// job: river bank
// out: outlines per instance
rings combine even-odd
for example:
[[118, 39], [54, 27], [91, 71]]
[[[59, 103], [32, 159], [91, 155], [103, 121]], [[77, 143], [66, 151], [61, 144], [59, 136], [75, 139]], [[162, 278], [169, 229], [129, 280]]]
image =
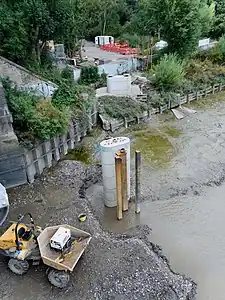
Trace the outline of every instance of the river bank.
[[[53, 169], [49, 171], [31, 185], [26, 185], [9, 190], [10, 208], [10, 219], [15, 219], [19, 213], [31, 212], [36, 222], [43, 226], [62, 223], [67, 223], [74, 225], [91, 233], [93, 237], [92, 241], [83, 258], [78, 264], [72, 276], [71, 283], [67, 290], [60, 291], [51, 287], [47, 281], [44, 266], [33, 268], [23, 277], [19, 277], [10, 273], [4, 259], [0, 260], [0, 271], [1, 275], [0, 292], [1, 299], [8, 300], [36, 299], [40, 300], [49, 299], [79, 299], [156, 299], [162, 300], [194, 299], [196, 285], [192, 281], [184, 276], [176, 274], [169, 267], [159, 248], [147, 241], [151, 229], [147, 226], [140, 226], [120, 235], [109, 233], [99, 224], [98, 217], [93, 211], [90, 204], [85, 198], [81, 188], [85, 183], [85, 189], [102, 180], [100, 167], [89, 166], [73, 161], [62, 161]], [[84, 211], [87, 215], [87, 221], [83, 223], [78, 222], [78, 215]]]
[[[197, 300], [223, 300], [225, 292], [223, 280], [225, 276], [225, 232], [223, 224], [224, 215], [225, 167], [225, 109], [224, 96], [217, 99], [209, 99], [191, 104], [191, 108], [196, 109], [197, 113], [178, 121], [170, 114], [158, 115], [147, 124], [138, 129], [126, 131], [120, 134], [127, 134], [133, 139], [132, 150], [141, 149], [143, 158], [142, 173], [142, 199], [140, 216], [135, 216], [133, 204], [131, 204], [129, 213], [124, 215], [124, 219], [119, 224], [115, 222], [115, 210], [105, 208], [102, 204], [103, 193], [101, 184], [96, 184], [88, 189], [87, 194], [94, 211], [98, 213], [100, 222], [104, 228], [111, 231], [118, 232], [126, 231], [138, 225], [148, 225], [152, 230], [150, 240], [162, 246], [163, 251], [168, 258], [173, 269], [180, 273], [190, 276], [197, 284]], [[134, 178], [134, 169], [132, 164], [132, 181]]]
[[[223, 196], [224, 183], [225, 109], [224, 102], [211, 103], [209, 99], [202, 104], [198, 102], [197, 113], [178, 121], [170, 114], [157, 115], [147, 124], [120, 132], [115, 134], [131, 136], [132, 154], [136, 148], [141, 150], [143, 157], [141, 215], [135, 216], [132, 202], [129, 211], [119, 223], [116, 219], [115, 209], [106, 209], [103, 204], [103, 199], [100, 167], [84, 163], [93, 163], [90, 151], [98, 152], [98, 139], [104, 139], [106, 134], [99, 132], [86, 139], [85, 143], [91, 147], [85, 153], [78, 151], [67, 157], [71, 161], [63, 161], [36, 180], [34, 184], [22, 186], [9, 191], [10, 203], [10, 219], [15, 219], [19, 213], [32, 212], [37, 223], [43, 226], [61, 223], [68, 223], [90, 232], [94, 238], [83, 259], [78, 265], [73, 275], [71, 284], [67, 290], [62, 292], [52, 288], [47, 281], [44, 267], [32, 268], [27, 275], [25, 284], [23, 278], [15, 276], [8, 271], [4, 259], [0, 260], [2, 281], [0, 292], [3, 300], [14, 299], [63, 299], [66, 293], [68, 299], [74, 299], [74, 294], [81, 299], [193, 299], [196, 289], [195, 283], [187, 277], [173, 273], [167, 263], [167, 257], [173, 270], [181, 274], [186, 274], [198, 283], [198, 300], [223, 300], [224, 291], [222, 279], [224, 275], [225, 252], [218, 249], [224, 249], [223, 214]], [[80, 224], [77, 216], [84, 212], [88, 214], [87, 222]], [[85, 162], [79, 163], [72, 160], [79, 158]], [[134, 178], [132, 161], [132, 183]], [[162, 245], [162, 250], [154, 244]], [[94, 159], [98, 160], [98, 154]]]

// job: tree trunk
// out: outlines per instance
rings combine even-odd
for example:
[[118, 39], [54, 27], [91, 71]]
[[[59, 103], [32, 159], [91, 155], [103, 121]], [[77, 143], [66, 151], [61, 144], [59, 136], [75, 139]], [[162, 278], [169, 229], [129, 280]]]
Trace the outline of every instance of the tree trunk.
[[103, 25], [102, 34], [104, 37], [106, 29], [106, 25], [107, 19], [106, 21], [107, 15], [107, 7], [104, 11], [103, 20]]
[[36, 59], [38, 62], [39, 63], [40, 63], [41, 57], [40, 41], [39, 40], [39, 27], [37, 24], [35, 35], [36, 51]]

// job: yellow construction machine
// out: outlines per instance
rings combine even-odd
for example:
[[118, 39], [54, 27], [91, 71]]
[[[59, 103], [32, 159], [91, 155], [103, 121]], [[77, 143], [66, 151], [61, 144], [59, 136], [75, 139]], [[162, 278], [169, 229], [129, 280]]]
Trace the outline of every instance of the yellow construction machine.
[[[0, 255], [8, 257], [8, 267], [14, 274], [21, 275], [26, 274], [31, 265], [38, 265], [42, 263], [47, 266], [47, 276], [51, 284], [59, 288], [63, 288], [67, 286], [69, 282], [71, 273], [91, 240], [90, 234], [86, 232], [66, 224], [48, 227], [44, 229], [35, 225], [32, 215], [29, 212], [19, 218], [17, 222], [12, 222], [11, 224], [0, 237]], [[0, 183], [0, 226], [4, 223], [7, 217], [9, 210], [8, 196], [4, 187]], [[25, 222], [27, 217], [29, 217], [29, 222]]]
[[[13, 273], [20, 275], [22, 275], [28, 271], [30, 265], [29, 261], [32, 261], [32, 264], [35, 265], [39, 264], [41, 258], [37, 240], [38, 235], [41, 233], [41, 227], [35, 226], [31, 214], [27, 213], [26, 215], [20, 216], [18, 222], [14, 223], [14, 221], [9, 227], [0, 237], [0, 254], [9, 257], [8, 266]], [[22, 222], [26, 216], [30, 216], [30, 223], [28, 224], [22, 223]]]
[[[26, 274], [31, 265], [38, 265], [42, 263], [48, 267], [46, 273], [51, 284], [59, 288], [63, 288], [67, 286], [70, 280], [70, 274], [88, 245], [91, 239], [90, 234], [79, 229], [66, 224], [47, 227], [44, 229], [35, 225], [31, 214], [27, 213], [26, 215], [20, 216], [18, 222], [11, 224], [8, 228], [0, 237], [0, 254], [9, 258], [8, 265], [9, 269], [15, 274], [20, 275]], [[30, 218], [30, 222], [25, 224], [24, 220], [28, 215]]]

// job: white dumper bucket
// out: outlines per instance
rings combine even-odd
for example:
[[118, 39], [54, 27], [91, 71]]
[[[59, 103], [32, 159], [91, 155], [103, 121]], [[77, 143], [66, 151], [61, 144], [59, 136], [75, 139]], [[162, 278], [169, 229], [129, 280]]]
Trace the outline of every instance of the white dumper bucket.
[[9, 212], [9, 205], [8, 196], [5, 188], [1, 183], [0, 186], [0, 225], [2, 225], [7, 217]]

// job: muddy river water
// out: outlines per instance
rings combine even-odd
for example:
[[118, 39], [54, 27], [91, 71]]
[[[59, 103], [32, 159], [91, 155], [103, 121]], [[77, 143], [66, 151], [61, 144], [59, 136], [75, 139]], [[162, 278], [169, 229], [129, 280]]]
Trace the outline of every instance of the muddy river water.
[[225, 275], [225, 238], [224, 215], [225, 203], [224, 199], [225, 185], [222, 186], [195, 198], [185, 197], [181, 199], [164, 202], [155, 202], [150, 205], [142, 204], [142, 222], [151, 226], [152, 230], [151, 240], [161, 245], [170, 262], [172, 269], [190, 276], [198, 285], [198, 294], [197, 299], [202, 300], [224, 299], [225, 295], [225, 287], [224, 283]]
[[[114, 209], [106, 209], [102, 203], [102, 186], [97, 185], [89, 189], [88, 194], [94, 209], [100, 213], [100, 219], [104, 227], [110, 230], [122, 232], [139, 224], [148, 224], [152, 229], [150, 240], [162, 246], [163, 250], [170, 262], [172, 269], [189, 276], [198, 284], [198, 291], [197, 300], [225, 300], [225, 294], [225, 155], [225, 102], [209, 103], [202, 105], [198, 104], [195, 108], [198, 113], [189, 115], [182, 120], [176, 120], [169, 115], [152, 120], [145, 129], [143, 134], [144, 140], [140, 140], [142, 134], [134, 132], [130, 133], [134, 139], [133, 148], [142, 150], [143, 156], [142, 183], [142, 193], [141, 214], [136, 217], [132, 203], [129, 211], [120, 222], [116, 221]], [[161, 136], [160, 145], [156, 146], [158, 136]], [[149, 140], [146, 135], [155, 136]]]

